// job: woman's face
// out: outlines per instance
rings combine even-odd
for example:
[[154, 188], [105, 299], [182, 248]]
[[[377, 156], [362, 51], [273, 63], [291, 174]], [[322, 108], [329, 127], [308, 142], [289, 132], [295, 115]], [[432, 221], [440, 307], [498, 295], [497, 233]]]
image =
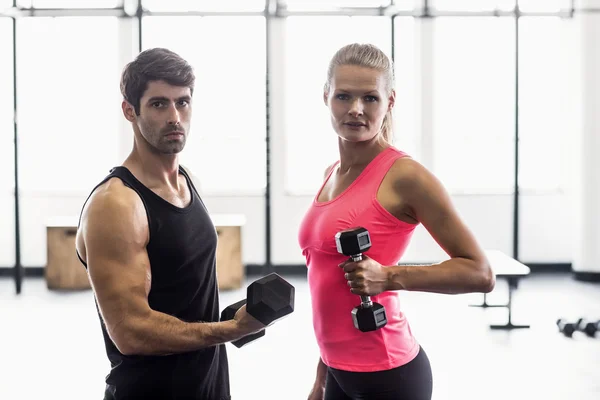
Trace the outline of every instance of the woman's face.
[[330, 84], [329, 92], [324, 93], [325, 104], [330, 108], [332, 126], [340, 138], [353, 142], [357, 142], [370, 140], [380, 133], [383, 121], [387, 112], [393, 108], [395, 93], [388, 94], [385, 74], [375, 69], [351, 65], [343, 65], [335, 68]]

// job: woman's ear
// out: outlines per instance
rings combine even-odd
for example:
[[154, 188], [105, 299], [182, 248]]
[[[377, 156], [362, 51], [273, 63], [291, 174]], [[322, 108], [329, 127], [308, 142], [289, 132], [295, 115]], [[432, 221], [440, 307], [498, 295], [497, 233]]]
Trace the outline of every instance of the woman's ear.
[[393, 108], [395, 104], [395, 98], [396, 94], [395, 90], [392, 89], [392, 90], [388, 99], [388, 111], [391, 111]]

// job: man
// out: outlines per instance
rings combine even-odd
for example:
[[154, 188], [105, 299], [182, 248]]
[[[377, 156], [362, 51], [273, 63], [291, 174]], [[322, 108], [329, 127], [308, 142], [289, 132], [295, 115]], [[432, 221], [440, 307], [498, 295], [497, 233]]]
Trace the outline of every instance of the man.
[[82, 210], [76, 241], [77, 253], [88, 272], [94, 293], [111, 370], [106, 379], [105, 400], [154, 398], [167, 399], [230, 399], [228, 363], [224, 344], [265, 328], [242, 307], [231, 321], [219, 322], [219, 306], [215, 264], [217, 235], [208, 213], [187, 172], [179, 165], [178, 154], [184, 149], [192, 115], [192, 100], [195, 78], [191, 65], [168, 49], [154, 48], [143, 52], [123, 70], [121, 81], [122, 112], [133, 128], [134, 138], [133, 149], [121, 166], [113, 168], [108, 176], [93, 189]]

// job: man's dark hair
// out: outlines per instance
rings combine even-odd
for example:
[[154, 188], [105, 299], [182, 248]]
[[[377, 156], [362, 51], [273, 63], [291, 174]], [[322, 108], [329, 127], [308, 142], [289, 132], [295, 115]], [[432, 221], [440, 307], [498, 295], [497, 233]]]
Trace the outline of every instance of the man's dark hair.
[[131, 62], [126, 65], [123, 71], [121, 78], [120, 87], [123, 98], [133, 106], [137, 115], [140, 115], [140, 100], [147, 88], [149, 82], [162, 80], [173, 86], [189, 87], [193, 95], [195, 80], [193, 68], [189, 65], [187, 61], [172, 51], [164, 48], [152, 48], [142, 52]]

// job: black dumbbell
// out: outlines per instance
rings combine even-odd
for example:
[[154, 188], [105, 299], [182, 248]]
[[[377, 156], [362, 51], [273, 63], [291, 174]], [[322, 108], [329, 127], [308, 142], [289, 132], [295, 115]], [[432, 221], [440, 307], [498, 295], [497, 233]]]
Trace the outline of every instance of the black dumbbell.
[[597, 333], [600, 329], [600, 321], [592, 321], [581, 318], [577, 321], [576, 327], [576, 331], [584, 332], [587, 336], [591, 337], [595, 337], [596, 331]]
[[567, 337], [572, 337], [573, 334], [576, 330], [576, 323], [573, 323], [567, 322], [563, 319], [557, 319], [556, 323], [560, 332]]
[[[361, 296], [361, 304], [352, 310], [352, 316], [355, 327], [363, 332], [373, 331], [379, 329], [387, 324], [387, 319], [385, 309], [381, 304], [371, 301], [369, 296]], [[337, 251], [343, 255], [351, 257], [353, 261], [358, 261], [362, 260], [362, 253], [370, 249], [371, 243], [369, 232], [365, 228], [359, 227], [354, 228], [338, 232], [335, 236]]]
[[[272, 273], [248, 285], [247, 291], [247, 298], [230, 305], [221, 312], [221, 321], [232, 320], [237, 312], [245, 303], [247, 313], [262, 323], [267, 326], [288, 315], [294, 311], [295, 289], [293, 286], [276, 273]], [[265, 335], [265, 329], [243, 337], [230, 343], [239, 348]]]

